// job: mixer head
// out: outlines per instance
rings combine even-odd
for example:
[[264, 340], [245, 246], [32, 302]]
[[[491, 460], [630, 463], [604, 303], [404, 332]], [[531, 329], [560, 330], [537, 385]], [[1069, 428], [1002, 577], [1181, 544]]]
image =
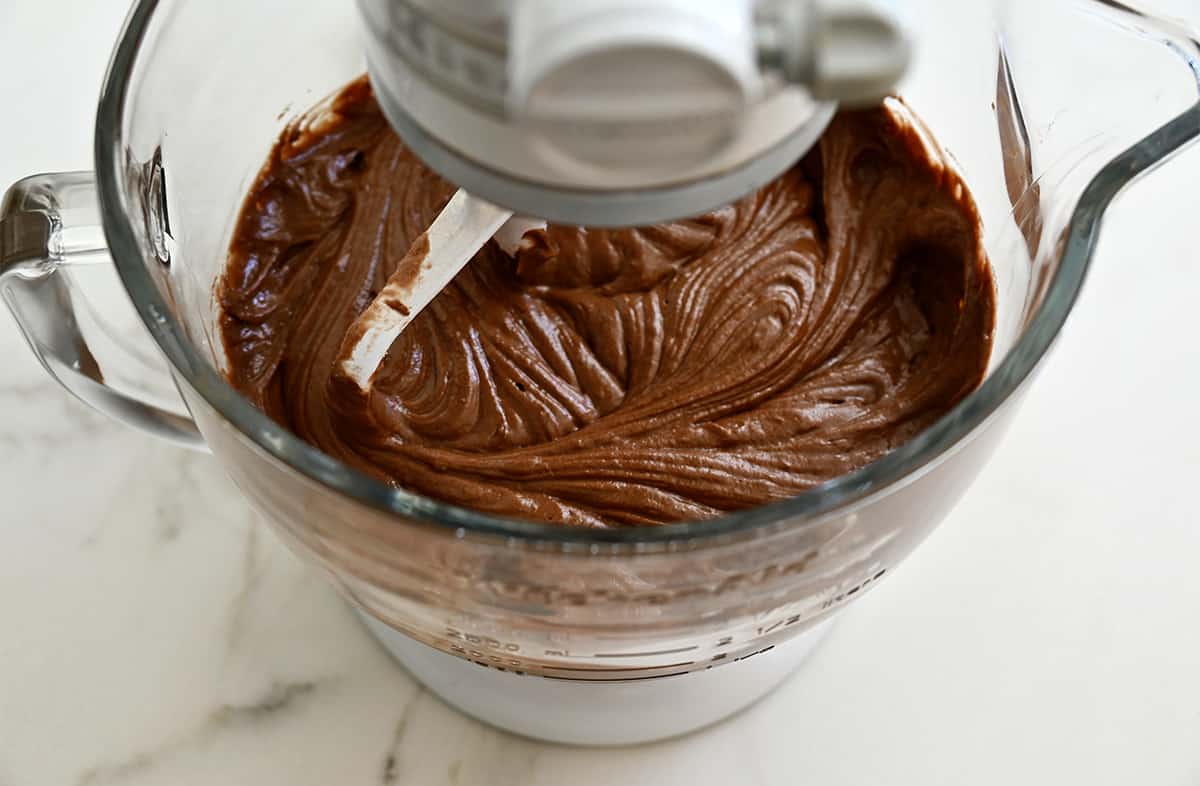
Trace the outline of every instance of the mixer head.
[[891, 91], [909, 64], [909, 40], [890, 1], [876, 0], [358, 0], [365, 27], [369, 73], [384, 113], [412, 150], [447, 180], [499, 206], [562, 223], [595, 226], [640, 225], [702, 213], [740, 198], [784, 172], [816, 142], [839, 105], [873, 104]]

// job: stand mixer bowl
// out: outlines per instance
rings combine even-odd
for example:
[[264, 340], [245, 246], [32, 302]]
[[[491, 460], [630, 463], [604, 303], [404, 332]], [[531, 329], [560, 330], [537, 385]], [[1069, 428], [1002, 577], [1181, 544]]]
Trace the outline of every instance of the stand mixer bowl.
[[[446, 700], [481, 718], [527, 735], [591, 745], [639, 742], [685, 732], [720, 719], [770, 691], [810, 651], [832, 615], [882, 581], [951, 509], [988, 457], [1079, 293], [1107, 206], [1123, 187], [1200, 135], [1199, 49], [1187, 30], [1101, 0], [948, 4], [929, 0], [911, 9], [924, 32], [902, 94], [955, 156], [979, 204], [999, 292], [993, 361], [983, 384], [930, 429], [876, 462], [788, 501], [707, 521], [635, 530], [578, 530], [486, 516], [381, 484], [320, 453], [266, 417], [225, 383], [213, 294], [240, 201], [290, 112], [299, 112], [364, 70], [353, 10], [342, 0], [311, 3], [301, 15], [285, 0], [140, 0], [131, 11], [106, 78], [97, 120], [95, 172], [35, 176], [13, 186], [0, 209], [0, 290], [46, 369], [81, 399], [126, 422], [212, 453], [287, 544], [323, 572], [391, 651]], [[80, 263], [110, 260], [158, 352], [105, 331], [106, 316], [91, 314], [75, 277]]]

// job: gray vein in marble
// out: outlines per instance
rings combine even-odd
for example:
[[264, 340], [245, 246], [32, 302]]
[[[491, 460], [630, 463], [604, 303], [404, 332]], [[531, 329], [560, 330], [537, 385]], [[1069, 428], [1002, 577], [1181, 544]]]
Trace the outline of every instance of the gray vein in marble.
[[231, 602], [227, 636], [226, 655], [231, 655], [236, 652], [244, 635], [254, 593], [260, 584], [264, 573], [259, 558], [258, 522], [251, 515], [246, 525], [246, 543], [243, 553], [241, 574], [238, 589]]
[[[419, 783], [423, 786], [522, 786], [531, 783], [545, 746], [500, 730], [464, 716], [418, 686], [417, 691], [400, 712], [382, 765], [380, 782], [382, 786], [399, 786]], [[428, 764], [428, 741], [423, 736], [430, 727], [440, 727], [447, 722], [450, 728], [464, 729], [458, 740], [448, 750], [436, 743], [438, 750], [446, 750], [445, 770], [432, 775], [421, 767]]]
[[[46, 382], [0, 385], [0, 410], [21, 413], [20, 428], [6, 428], [0, 431], [0, 445], [23, 449], [37, 449], [46, 454], [52, 454], [55, 450], [69, 446], [77, 446], [80, 438], [91, 438], [115, 432], [113, 422], [70, 396], [56, 385]], [[50, 410], [50, 416], [34, 416], [34, 410]]]
[[319, 587], [322, 592], [328, 591], [329, 587], [323, 576], [314, 570], [308, 569], [292, 570], [287, 578], [288, 586], [273, 596], [277, 598], [275, 609], [277, 613], [281, 615], [295, 613], [294, 609], [298, 604], [302, 606], [311, 602], [311, 596], [306, 594], [312, 591], [314, 586]]
[[383, 763], [381, 782], [384, 786], [392, 786], [398, 783], [398, 779], [401, 762], [399, 756], [399, 749], [403, 742], [409, 726], [410, 721], [419, 703], [426, 694], [425, 690], [422, 686], [418, 685], [412, 697], [405, 704], [395, 725], [389, 747]]
[[82, 773], [77, 782], [78, 786], [96, 786], [100, 784], [120, 782], [154, 767], [163, 755], [177, 750], [179, 746], [171, 745], [154, 751], [139, 753], [119, 763], [91, 768]]
[[[150, 547], [155, 548], [170, 545], [178, 539], [187, 524], [199, 522], [196, 511], [209, 509], [205, 499], [207, 479], [202, 476], [203, 463], [212, 460], [207, 456], [180, 450], [169, 445], [151, 443], [133, 460], [128, 462], [121, 477], [112, 484], [113, 489], [134, 489], [144, 485], [147, 465], [156, 461], [167, 465], [173, 471], [157, 473], [158, 480], [147, 499], [150, 504], [149, 510], [139, 509], [139, 514], [150, 518], [154, 526], [149, 532], [151, 538]], [[106, 509], [92, 516], [94, 525], [80, 543], [80, 547], [91, 547], [99, 543], [114, 516], [112, 508], [126, 504], [126, 494], [111, 496]]]
[[193, 501], [201, 487], [196, 478], [197, 462], [210, 460], [201, 454], [181, 452], [177, 465], [178, 473], [172, 479], [170, 485], [158, 494], [154, 512], [156, 521], [155, 536], [159, 545], [171, 543], [179, 537], [185, 521], [195, 521]]
[[15, 397], [19, 399], [31, 400], [35, 397], [39, 398], [51, 390], [57, 388], [43, 377], [30, 382], [16, 382], [0, 385], [0, 397]]
[[315, 681], [287, 682], [277, 682], [272, 683], [266, 694], [257, 701], [247, 704], [223, 704], [211, 713], [208, 723], [218, 729], [241, 723], [258, 721], [270, 716], [278, 714], [292, 706], [300, 699], [312, 693], [318, 687]]
[[459, 761], [459, 767], [447, 770], [448, 783], [454, 786], [525, 786], [534, 780], [534, 774], [541, 756], [548, 749], [544, 744], [514, 735], [477, 721], [463, 719], [480, 729], [480, 735], [472, 745], [463, 745], [467, 757]]
[[[91, 518], [93, 525], [80, 543], [80, 547], [87, 548], [95, 546], [99, 543], [110, 525], [116, 517], [112, 509], [125, 503], [125, 495], [109, 495], [103, 511], [94, 511]], [[126, 461], [119, 479], [114, 480], [110, 487], [119, 490], [139, 488], [145, 475], [145, 461]], [[179, 456], [185, 455], [181, 451]]]
[[182, 525], [180, 521], [180, 512], [172, 505], [166, 505], [161, 502], [155, 506], [155, 519], [157, 523], [155, 534], [158, 540], [163, 543], [171, 542], [178, 538]]
[[298, 681], [292, 682], [274, 681], [260, 698], [245, 704], [226, 703], [215, 708], [201, 724], [152, 749], [136, 753], [121, 761], [94, 766], [82, 772], [76, 781], [77, 786], [99, 786], [118, 782], [158, 766], [176, 754], [207, 742], [229, 730], [263, 722], [285, 715], [317, 690], [320, 681]]
[[[80, 543], [80, 548], [89, 548], [97, 545], [100, 541], [114, 518], [111, 514], [113, 502], [110, 498], [105, 510], [97, 515], [93, 515], [91, 519], [94, 524]], [[139, 465], [131, 462], [126, 467], [119, 482], [114, 484], [114, 488], [123, 489], [132, 487], [137, 481], [139, 476], [143, 471]]]

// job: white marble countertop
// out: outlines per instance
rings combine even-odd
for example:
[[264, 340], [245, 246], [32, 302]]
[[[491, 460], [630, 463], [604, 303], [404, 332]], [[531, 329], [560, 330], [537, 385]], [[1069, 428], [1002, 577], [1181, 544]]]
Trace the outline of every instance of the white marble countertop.
[[[0, 322], [0, 786], [167, 784], [417, 784], [421, 786], [670, 784], [1194, 784], [1200, 781], [1200, 523], [1194, 495], [1200, 473], [1200, 345], [1190, 337], [1200, 285], [1194, 194], [1199, 148], [1136, 187], [1112, 213], [1093, 276], [1055, 354], [994, 461], [950, 519], [895, 575], [847, 612], [823, 649], [780, 691], [734, 720], [682, 740], [625, 750], [583, 750], [544, 745], [506, 735], [459, 715], [417, 687], [366, 634], [330, 589], [279, 545], [209, 458], [170, 447], [110, 422], [64, 395], [41, 373], [6, 316]], [[0, 22], [0, 185], [36, 171], [90, 167], [92, 115], [99, 79], [124, 9], [121, 0], [4, 0]]]

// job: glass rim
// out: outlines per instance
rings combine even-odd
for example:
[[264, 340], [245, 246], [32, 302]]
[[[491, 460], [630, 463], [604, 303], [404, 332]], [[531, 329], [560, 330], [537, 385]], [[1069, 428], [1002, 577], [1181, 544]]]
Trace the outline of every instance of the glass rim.
[[[245, 399], [191, 343], [146, 269], [121, 187], [123, 124], [133, 70], [159, 0], [138, 0], [125, 20], [102, 85], [95, 129], [95, 164], [101, 217], [113, 262], [137, 312], [172, 367], [209, 406], [263, 452], [316, 483], [377, 510], [444, 528], [458, 536], [470, 534], [507, 538], [513, 541], [611, 547], [690, 542], [744, 535], [774, 523], [792, 529], [819, 524], [833, 514], [845, 512], [921, 473], [989, 420], [1029, 377], [1057, 336], [1077, 298], [1097, 242], [1099, 226], [1110, 202], [1125, 186], [1200, 135], [1200, 101], [1107, 162], [1084, 189], [1068, 223], [1060, 263], [1043, 300], [1016, 343], [976, 388], [929, 428], [869, 464], [785, 500], [705, 520], [626, 528], [583, 528], [490, 515], [419, 495], [381, 482], [328, 455], [291, 433]], [[1200, 63], [1186, 52], [1179, 51], [1196, 78], [1200, 94]]]

